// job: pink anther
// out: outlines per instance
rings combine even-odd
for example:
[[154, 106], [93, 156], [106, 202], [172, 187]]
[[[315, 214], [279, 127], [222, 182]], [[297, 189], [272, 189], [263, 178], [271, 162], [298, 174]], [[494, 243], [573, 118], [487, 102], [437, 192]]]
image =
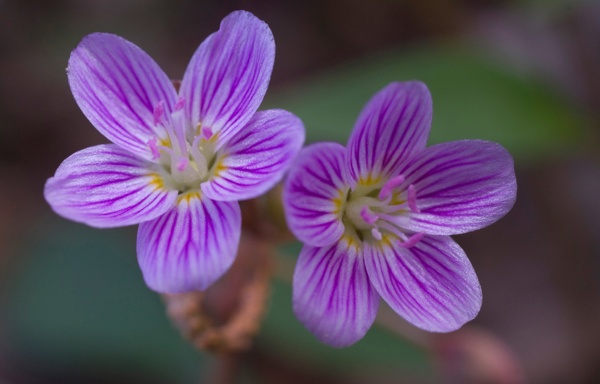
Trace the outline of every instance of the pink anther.
[[174, 106], [174, 111], [178, 111], [182, 110], [185, 104], [185, 99], [182, 97], [180, 97]]
[[177, 170], [180, 172], [184, 171], [188, 165], [190, 160], [184, 157], [181, 157], [178, 162], [177, 165]]
[[159, 159], [160, 157], [160, 152], [158, 148], [157, 141], [157, 137], [155, 136], [148, 140], [147, 145], [149, 146], [152, 153], [152, 159], [155, 160]]
[[211, 129], [209, 128], [202, 128], [202, 132], [207, 141], [208, 140], [213, 136], [213, 133]]
[[161, 123], [165, 112], [165, 105], [163, 101], [159, 101], [157, 105], [155, 107], [153, 113], [153, 119], [154, 125], [157, 125]]
[[382, 240], [382, 235], [380, 231], [376, 228], [372, 228], [371, 233], [373, 237], [377, 240]]
[[371, 225], [372, 225], [377, 221], [378, 217], [378, 216], [374, 214], [370, 211], [368, 207], [363, 207], [360, 212], [360, 214], [363, 220], [367, 223]]
[[391, 194], [394, 189], [399, 186], [405, 181], [405, 177], [403, 175], [399, 175], [389, 180], [382, 188], [379, 193], [378, 197], [380, 200], [384, 200], [388, 198]]
[[416, 189], [413, 183], [408, 187], [407, 196], [408, 204], [411, 211], [417, 213], [421, 212], [417, 206], [416, 197]]
[[404, 247], [405, 248], [410, 248], [417, 244], [424, 237], [424, 233], [415, 233], [402, 242], [400, 242], [400, 246]]

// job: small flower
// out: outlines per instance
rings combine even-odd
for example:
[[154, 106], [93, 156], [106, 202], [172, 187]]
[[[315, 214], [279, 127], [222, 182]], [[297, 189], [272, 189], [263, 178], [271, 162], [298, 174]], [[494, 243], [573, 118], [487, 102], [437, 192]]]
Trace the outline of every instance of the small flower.
[[270, 28], [250, 13], [237, 10], [222, 20], [220, 30], [208, 37], [195, 52], [188, 66], [178, 92], [166, 75], [146, 53], [130, 42], [118, 36], [98, 33], [87, 36], [71, 54], [68, 67], [68, 79], [76, 102], [95, 128], [113, 143], [91, 147], [78, 152], [66, 159], [45, 185], [45, 198], [60, 216], [96, 227], [114, 227], [139, 224], [137, 247], [138, 260], [147, 284], [152, 290], [171, 293], [205, 289], [226, 272], [235, 258], [241, 234], [241, 215], [238, 200], [252, 198], [261, 194], [277, 183], [304, 141], [304, 129], [300, 120], [289, 112], [278, 110], [256, 112], [265, 94], [273, 67], [275, 47]]
[[293, 280], [293, 305], [296, 316], [321, 341], [336, 347], [347, 346], [362, 338], [373, 323], [381, 297], [401, 316], [413, 324], [428, 331], [445, 332], [454, 330], [475, 317], [481, 306], [481, 288], [472, 266], [464, 252], [448, 235], [459, 234], [479, 229], [493, 223], [507, 213], [515, 202], [516, 184], [512, 157], [498, 144], [476, 140], [463, 140], [426, 147], [432, 116], [432, 101], [427, 87], [419, 82], [391, 83], [374, 96], [361, 113], [346, 147], [336, 143], [318, 143], [304, 149], [291, 169], [284, 187], [284, 201], [288, 223], [293, 233], [305, 244], [299, 256]]

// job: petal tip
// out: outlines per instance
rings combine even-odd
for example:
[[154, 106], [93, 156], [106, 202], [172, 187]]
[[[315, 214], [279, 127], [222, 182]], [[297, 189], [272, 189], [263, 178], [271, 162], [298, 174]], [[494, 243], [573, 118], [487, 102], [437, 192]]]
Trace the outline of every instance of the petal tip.
[[235, 260], [241, 235], [241, 213], [238, 203], [215, 202], [210, 199], [190, 198], [179, 199], [176, 206], [169, 212], [155, 220], [142, 223], [138, 229], [137, 244], [137, 259], [147, 286], [154, 291], [165, 293], [179, 293], [193, 291], [202, 291], [208, 288], [227, 272]]
[[351, 345], [362, 339], [373, 324], [379, 304], [380, 297], [370, 283], [362, 259], [354, 251], [340, 243], [329, 247], [318, 247], [304, 246], [299, 256], [293, 279], [293, 307], [295, 315], [304, 326], [320, 341], [333, 347], [339, 348]]
[[227, 15], [221, 22], [221, 27], [229, 22], [238, 23], [243, 23], [247, 24], [246, 27], [249, 25], [253, 25], [267, 33], [271, 38], [271, 40], [274, 40], [273, 35], [267, 23], [252, 13], [248, 11], [244, 10], [236, 10]]

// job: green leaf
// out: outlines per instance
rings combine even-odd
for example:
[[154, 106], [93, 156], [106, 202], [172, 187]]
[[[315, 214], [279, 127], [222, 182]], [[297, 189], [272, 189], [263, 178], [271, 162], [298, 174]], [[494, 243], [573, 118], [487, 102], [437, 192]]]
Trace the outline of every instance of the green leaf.
[[135, 235], [130, 229], [98, 230], [56, 218], [41, 223], [22, 250], [22, 262], [9, 282], [5, 307], [7, 326], [9, 330], [9, 344], [19, 355], [39, 368], [75, 373], [81, 375], [128, 375], [166, 382], [196, 382], [203, 356], [183, 340], [167, 319], [161, 298], [145, 286], [137, 262], [134, 243]]
[[447, 46], [433, 46], [404, 53], [389, 53], [362, 60], [314, 77], [286, 91], [273, 94], [264, 105], [268, 108], [274, 107], [286, 109], [296, 114], [304, 121], [307, 132], [307, 141], [329, 141], [346, 142], [356, 119], [366, 102], [379, 90], [392, 81], [421, 80], [427, 84], [432, 94], [434, 107], [433, 124], [430, 137], [430, 144], [454, 140], [477, 138], [501, 143], [519, 160], [531, 160], [568, 150], [581, 141], [582, 120], [562, 99], [532, 79], [517, 75], [480, 52], [465, 47]]

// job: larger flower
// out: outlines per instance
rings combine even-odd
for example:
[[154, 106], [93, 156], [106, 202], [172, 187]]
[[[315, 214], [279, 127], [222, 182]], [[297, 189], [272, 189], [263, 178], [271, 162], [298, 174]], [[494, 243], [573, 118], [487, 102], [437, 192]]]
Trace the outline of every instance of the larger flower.
[[293, 233], [305, 244], [299, 256], [293, 283], [293, 304], [296, 315], [318, 339], [333, 346], [347, 346], [362, 338], [373, 323], [381, 297], [400, 315], [413, 324], [425, 330], [443, 332], [455, 330], [478, 314], [481, 304], [481, 289], [473, 268], [464, 252], [448, 235], [459, 234], [479, 229], [493, 223], [509, 211], [515, 201], [516, 185], [513, 162], [509, 153], [498, 144], [476, 140], [450, 142], [425, 148], [433, 115], [431, 97], [426, 86], [419, 82], [391, 83], [372, 98], [361, 113], [346, 147], [336, 143], [318, 143], [304, 149], [291, 169], [284, 188], [284, 200], [288, 223]]
[[78, 152], [66, 159], [45, 185], [45, 197], [55, 211], [64, 217], [96, 227], [114, 227], [140, 223], [137, 246], [138, 258], [146, 283], [156, 291], [173, 293], [207, 288], [227, 270], [235, 258], [241, 232], [241, 214], [237, 200], [252, 198], [263, 193], [277, 182], [303, 144], [304, 131], [301, 121], [289, 112], [278, 110], [256, 112], [266, 92], [274, 61], [275, 45], [269, 27], [250, 13], [239, 11], [231, 14], [222, 21], [220, 29], [201, 44], [191, 59], [178, 92], [166, 75], [146, 53], [125, 39], [109, 34], [93, 34], [86, 37], [71, 54], [68, 67], [68, 79], [76, 102], [95, 128], [113, 143], [91, 147]]

